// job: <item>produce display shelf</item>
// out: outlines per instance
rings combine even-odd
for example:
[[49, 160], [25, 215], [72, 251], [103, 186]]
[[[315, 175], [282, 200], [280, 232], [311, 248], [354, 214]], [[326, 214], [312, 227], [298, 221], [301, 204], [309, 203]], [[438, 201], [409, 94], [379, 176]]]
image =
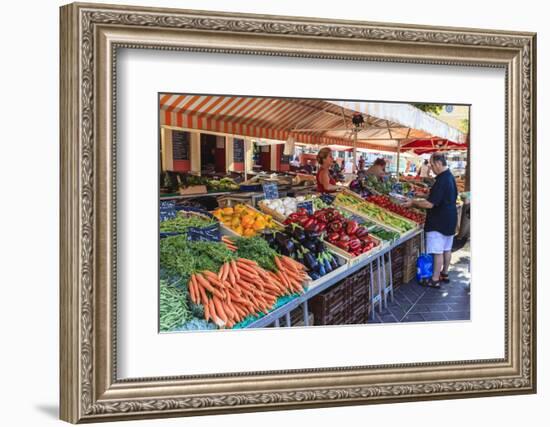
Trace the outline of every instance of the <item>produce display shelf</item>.
[[[308, 286], [312, 288], [317, 286], [323, 283], [327, 280], [343, 271], [349, 267], [350, 261], [352, 256], [348, 253], [337, 247], [327, 242], [324, 242], [328, 250], [332, 255], [337, 257], [339, 261], [344, 263], [329, 273], [323, 276], [316, 280], [311, 281]], [[230, 237], [242, 237], [232, 229], [220, 222], [220, 230], [222, 235]], [[284, 229], [284, 226], [276, 221], [274, 223]], [[368, 251], [370, 252], [362, 255], [368, 255], [373, 251]]]
[[342, 208], [354, 214], [364, 218], [368, 220], [389, 230], [399, 233], [401, 237], [407, 237], [416, 232], [421, 228], [419, 224], [413, 222], [405, 218], [401, 217], [415, 227], [405, 232], [403, 232], [381, 221], [351, 207], [336, 205], [340, 208]]
[[247, 197], [251, 197], [254, 192], [248, 192], [250, 193], [245, 192], [235, 191], [225, 191], [221, 192], [211, 192], [196, 194], [188, 194], [184, 195], [176, 194], [160, 195], [160, 200], [172, 200], [194, 198], [210, 196], [216, 197], [221, 196], [235, 195]]
[[344, 257], [340, 253], [333, 251], [331, 247], [328, 244], [327, 247], [328, 251], [340, 261], [344, 261], [342, 265], [328, 273], [316, 280], [311, 281], [307, 289], [313, 289], [332, 279], [333, 277], [338, 275], [349, 267], [349, 262], [348, 258]]
[[[356, 193], [350, 190], [344, 190], [343, 192], [346, 196], [351, 197], [365, 204], [374, 207], [372, 208], [377, 208], [385, 210], [390, 214], [399, 218], [399, 219], [418, 227], [418, 223], [389, 210], [385, 209], [385, 208], [374, 203], [366, 200]], [[357, 212], [358, 213], [370, 219], [372, 218], [367, 215], [363, 213]], [[352, 208], [355, 212], [355, 209], [351, 207], [338, 205], [351, 210]], [[386, 224], [380, 224], [393, 229], [394, 228]], [[377, 222], [381, 222], [378, 219]], [[399, 230], [394, 230], [397, 231]]]
[[[303, 294], [284, 305], [277, 308], [266, 315], [250, 323], [246, 328], [258, 328], [265, 327], [278, 322], [283, 317], [287, 316], [290, 312], [298, 307], [302, 304], [307, 304], [308, 300], [326, 289], [373, 262], [376, 262], [380, 257], [384, 255], [392, 249], [400, 245], [411, 238], [423, 232], [423, 229], [416, 229], [410, 234], [399, 239], [364, 258], [359, 262], [352, 265], [348, 264], [346, 268], [339, 267], [334, 275], [327, 275], [317, 281], [307, 288]], [[324, 282], [320, 280], [324, 278]]]
[[[220, 207], [232, 207], [236, 204], [243, 204], [249, 209], [257, 213], [264, 215], [267, 213], [262, 212], [244, 200], [240, 199], [237, 197], [225, 197], [219, 200], [220, 204]], [[232, 229], [220, 221], [220, 227], [223, 234], [232, 237], [244, 237], [236, 232]], [[285, 227], [274, 219], [275, 229], [282, 229]]]
[[325, 241], [325, 245], [333, 252], [346, 259], [349, 266], [352, 266], [358, 263], [362, 263], [366, 259], [376, 254], [382, 250], [386, 247], [387, 243], [379, 239], [372, 235], [370, 235], [370, 238], [379, 243], [369, 251], [360, 255], [356, 256], [342, 249], [335, 245]]
[[271, 215], [274, 219], [280, 222], [286, 221], [286, 217], [275, 210], [270, 208], [266, 205], [265, 198], [264, 200], [260, 200], [258, 203], [258, 207], [260, 211], [261, 211], [265, 214]]

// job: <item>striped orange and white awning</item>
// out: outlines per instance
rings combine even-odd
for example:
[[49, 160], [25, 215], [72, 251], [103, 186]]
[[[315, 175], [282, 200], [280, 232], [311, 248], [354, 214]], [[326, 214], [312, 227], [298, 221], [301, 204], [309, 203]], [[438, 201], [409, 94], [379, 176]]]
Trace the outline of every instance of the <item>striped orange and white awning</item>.
[[[194, 129], [233, 135], [286, 141], [291, 135], [296, 142], [320, 145], [340, 145], [351, 146], [354, 138], [351, 119], [355, 111], [333, 102], [322, 100], [306, 99], [181, 94], [160, 94], [160, 117], [161, 125], [187, 129]], [[432, 136], [424, 131], [409, 128], [398, 123], [367, 115], [368, 125], [358, 133], [357, 147], [390, 151], [396, 151], [397, 147], [396, 135], [402, 139], [405, 135], [411, 139], [424, 138]]]

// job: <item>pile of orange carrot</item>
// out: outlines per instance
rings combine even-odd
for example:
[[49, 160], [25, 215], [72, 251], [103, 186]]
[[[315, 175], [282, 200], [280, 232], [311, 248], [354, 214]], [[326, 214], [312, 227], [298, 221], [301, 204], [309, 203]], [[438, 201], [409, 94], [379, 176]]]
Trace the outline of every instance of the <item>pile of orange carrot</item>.
[[233, 252], [237, 250], [237, 246], [234, 243], [230, 238], [226, 236], [222, 236], [221, 241], [226, 245], [229, 250], [233, 251]]
[[230, 328], [250, 315], [262, 312], [267, 314], [280, 296], [303, 292], [302, 283], [308, 278], [303, 265], [286, 256], [274, 258], [277, 268], [275, 273], [261, 268], [255, 261], [239, 258], [223, 264], [218, 274], [208, 271], [193, 274], [188, 283], [190, 298], [194, 303], [203, 305], [205, 318], [214, 322], [220, 327]]

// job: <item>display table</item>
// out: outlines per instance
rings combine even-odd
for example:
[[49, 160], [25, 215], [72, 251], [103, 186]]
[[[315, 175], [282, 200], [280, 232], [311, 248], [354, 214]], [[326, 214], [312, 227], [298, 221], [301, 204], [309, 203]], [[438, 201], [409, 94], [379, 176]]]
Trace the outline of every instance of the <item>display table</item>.
[[[253, 320], [247, 319], [239, 328], [259, 328], [273, 326], [294, 326], [298, 323], [305, 326], [311, 325], [310, 312], [314, 313], [314, 324], [336, 324], [331, 322], [339, 322], [343, 324], [366, 323], [369, 316], [373, 316], [376, 309], [381, 312], [388, 306], [388, 299], [393, 300], [394, 288], [400, 285], [405, 274], [405, 270], [410, 273], [406, 277], [408, 282], [416, 273], [416, 259], [419, 253], [424, 253], [423, 227], [416, 225], [416, 227], [401, 233], [400, 238], [397, 231], [388, 237], [384, 237], [380, 244], [368, 252], [355, 257], [346, 256], [346, 252], [336, 247], [329, 248], [335, 255], [345, 261], [339, 268], [312, 281], [300, 295], [290, 296], [278, 300], [281, 305], [275, 304], [271, 311]], [[177, 195], [161, 198], [161, 200], [174, 200], [208, 196], [216, 197], [221, 206], [228, 200], [249, 205], [253, 208], [264, 196], [263, 192], [237, 192], [212, 193], [203, 195]], [[405, 251], [407, 256], [400, 259], [399, 252], [393, 253], [394, 248], [410, 247], [415, 249]], [[368, 220], [375, 226], [384, 227], [373, 220]], [[392, 256], [396, 260], [393, 266]], [[402, 262], [406, 257], [408, 263]], [[390, 242], [390, 238], [398, 238]], [[404, 265], [412, 267], [405, 269]]]
[[[371, 265], [371, 298], [372, 310], [378, 307], [381, 312], [387, 304], [387, 297], [393, 298], [393, 283], [391, 269], [391, 250], [405, 242], [421, 234], [421, 250], [423, 253], [423, 229], [419, 228], [414, 231], [393, 242], [389, 245], [383, 246], [382, 248], [360, 262], [350, 265], [340, 273], [327, 279], [326, 281], [321, 280], [314, 286], [309, 288], [301, 295], [290, 301], [286, 304], [275, 309], [266, 315], [248, 324], [246, 328], [259, 328], [272, 325], [277, 326], [281, 326], [281, 319], [285, 317], [285, 326], [291, 326], [290, 315], [291, 311], [302, 305], [304, 326], [308, 326], [309, 322], [309, 316], [308, 301], [312, 298], [335, 284], [365, 267]], [[389, 263], [389, 284], [386, 286], [386, 263]], [[373, 275], [373, 263], [377, 264], [377, 274]]]

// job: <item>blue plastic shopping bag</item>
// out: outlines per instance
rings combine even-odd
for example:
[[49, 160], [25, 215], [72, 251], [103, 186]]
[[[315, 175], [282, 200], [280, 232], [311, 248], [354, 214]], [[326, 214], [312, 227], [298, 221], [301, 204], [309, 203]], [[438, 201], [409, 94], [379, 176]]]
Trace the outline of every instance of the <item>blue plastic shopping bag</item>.
[[433, 270], [433, 256], [430, 254], [421, 254], [417, 259], [417, 271], [416, 278], [419, 283], [425, 280], [429, 280], [432, 276]]

